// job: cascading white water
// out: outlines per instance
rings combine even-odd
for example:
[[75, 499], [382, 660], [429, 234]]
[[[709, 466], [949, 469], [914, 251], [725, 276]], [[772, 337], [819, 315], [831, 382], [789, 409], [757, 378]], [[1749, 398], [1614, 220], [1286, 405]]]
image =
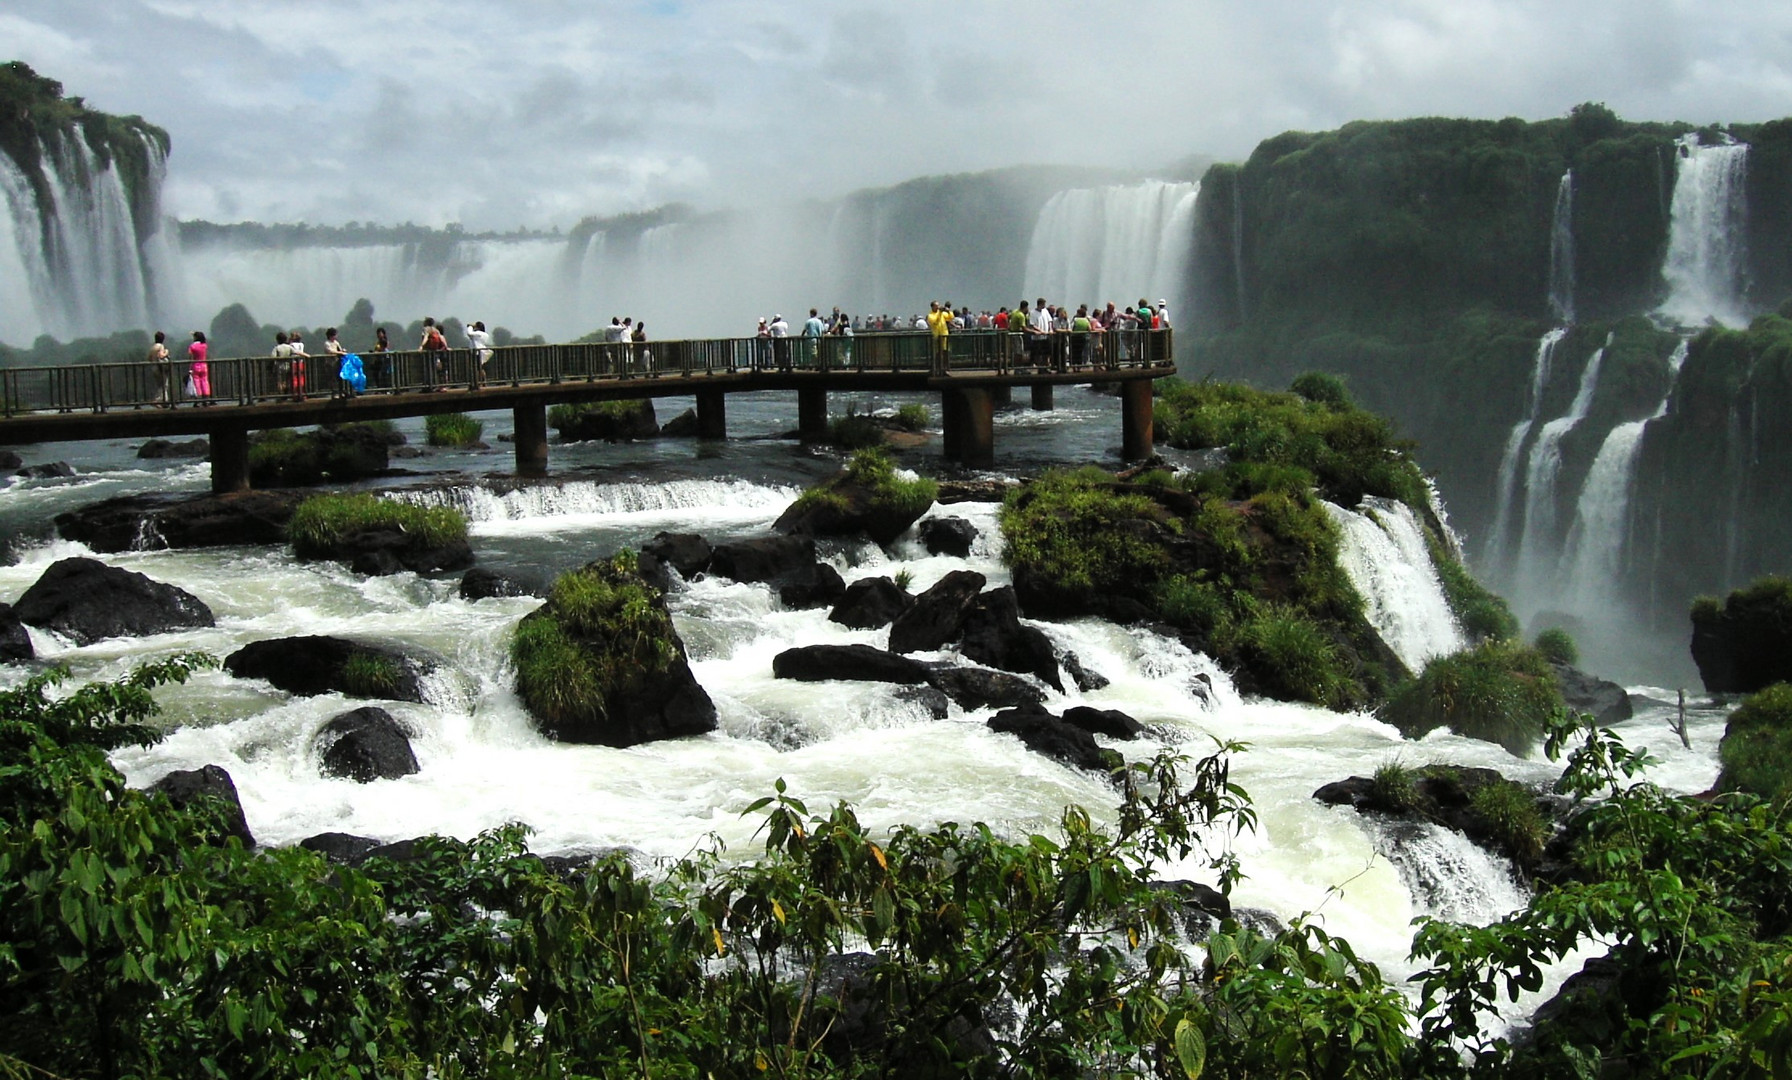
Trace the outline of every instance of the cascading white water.
[[392, 497], [419, 505], [452, 507], [462, 512], [475, 525], [549, 518], [559, 519], [559, 528], [571, 527], [580, 518], [609, 518], [666, 511], [703, 509], [712, 516], [727, 517], [733, 515], [755, 518], [783, 509], [802, 492], [794, 488], [764, 486], [736, 480], [679, 480], [656, 483], [602, 483], [587, 481], [531, 486], [500, 493], [485, 487], [458, 487], [399, 493]]
[[1589, 357], [1574, 398], [1567, 413], [1545, 424], [1530, 452], [1525, 475], [1525, 514], [1519, 552], [1515, 591], [1522, 602], [1539, 598], [1554, 584], [1554, 571], [1560, 550], [1557, 501], [1557, 481], [1561, 461], [1560, 446], [1562, 439], [1584, 419], [1590, 409], [1597, 387], [1604, 354], [1611, 341], [1609, 334], [1606, 342]]
[[1567, 323], [1574, 323], [1575, 259], [1572, 225], [1573, 219], [1573, 170], [1566, 170], [1560, 181], [1552, 219], [1548, 302], [1557, 320]]
[[[168, 281], [167, 267], [151, 264], [165, 257], [165, 246], [139, 234], [122, 174], [115, 160], [103, 164], [81, 134], [58, 134], [42, 147], [41, 166], [51, 205], [43, 207], [19, 167], [9, 159], [0, 157], [0, 194], [6, 199], [8, 224], [0, 239], [9, 250], [0, 259], [8, 281], [0, 286], [0, 339], [24, 347], [42, 332], [62, 338], [103, 335], [126, 329], [149, 329], [156, 287]], [[159, 146], [144, 138], [149, 157], [148, 190], [142, 195], [154, 206], [164, 164]]]
[[1053, 302], [1070, 304], [1114, 302], [1119, 305], [1181, 295], [1193, 244], [1193, 215], [1200, 184], [1151, 180], [1138, 184], [1063, 191], [1051, 197], [1040, 212], [1026, 256], [1025, 295], [1042, 296]]
[[1671, 207], [1668, 247], [1662, 271], [1670, 292], [1660, 311], [1683, 325], [1697, 327], [1712, 319], [1729, 326], [1745, 326], [1749, 320], [1743, 295], [1746, 260], [1746, 206], [1747, 144], [1734, 142], [1702, 146], [1696, 133], [1690, 133], [1677, 140], [1678, 163]]
[[1529, 901], [1527, 891], [1517, 880], [1510, 865], [1459, 833], [1429, 822], [1379, 821], [1370, 826], [1375, 833], [1377, 849], [1394, 864], [1412, 896], [1415, 911], [1445, 921], [1485, 926], [1519, 910]]
[[1364, 600], [1367, 619], [1410, 670], [1419, 671], [1429, 659], [1459, 651], [1466, 643], [1433, 563], [1421, 527], [1410, 508], [1397, 500], [1366, 496], [1356, 513], [1330, 503], [1322, 504], [1342, 535], [1340, 562]]
[[1534, 360], [1526, 416], [1512, 427], [1506, 441], [1496, 478], [1496, 506], [1494, 520], [1485, 551], [1488, 566], [1498, 570], [1503, 568], [1511, 523], [1510, 516], [1518, 481], [1517, 464], [1526, 442], [1539, 414], [1543, 392], [1550, 377], [1553, 356], [1556, 348], [1568, 332], [1567, 327], [1558, 327], [1546, 333], [1540, 341]]
[[1677, 376], [1687, 356], [1688, 342], [1682, 339], [1669, 359], [1670, 382], [1657, 409], [1647, 418], [1618, 425], [1612, 429], [1598, 451], [1578, 499], [1575, 519], [1568, 534], [1561, 589], [1574, 598], [1573, 609], [1586, 613], [1613, 611], [1618, 603], [1620, 570], [1629, 535], [1629, 506], [1635, 483], [1635, 470], [1647, 423], [1665, 415]]

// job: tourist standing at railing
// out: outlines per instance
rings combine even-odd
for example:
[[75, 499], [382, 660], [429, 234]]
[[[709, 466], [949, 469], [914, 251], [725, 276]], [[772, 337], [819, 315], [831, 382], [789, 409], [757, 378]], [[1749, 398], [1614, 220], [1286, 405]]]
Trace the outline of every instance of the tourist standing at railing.
[[289, 334], [289, 343], [291, 350], [290, 375], [291, 390], [295, 400], [304, 401], [308, 390], [307, 362], [309, 355], [304, 349], [301, 332], [296, 329]]
[[1052, 335], [1054, 328], [1054, 320], [1051, 310], [1043, 296], [1035, 300], [1035, 306], [1028, 323], [1028, 332], [1032, 364], [1037, 368], [1043, 369], [1050, 366]]
[[271, 354], [273, 359], [270, 366], [271, 380], [278, 393], [283, 395], [290, 392], [291, 383], [290, 378], [292, 351], [287, 335], [284, 331], [275, 333], [275, 345]]
[[826, 329], [817, 308], [811, 308], [809, 318], [805, 321], [802, 332], [804, 343], [804, 356], [806, 365], [812, 368], [817, 364], [820, 339]]
[[155, 401], [158, 406], [164, 408], [172, 408], [172, 373], [165, 333], [159, 330], [154, 333], [153, 343], [147, 353], [146, 362], [151, 365], [156, 387]]
[[324, 350], [330, 359], [330, 367], [337, 372], [338, 382], [331, 396], [350, 397], [350, 385], [342, 374], [343, 357], [347, 355], [347, 351], [338, 338], [338, 328], [330, 327], [325, 330]]
[[1080, 369], [1088, 364], [1088, 345], [1092, 324], [1088, 311], [1087, 305], [1080, 305], [1075, 316], [1070, 320], [1071, 362], [1074, 367]]
[[935, 374], [945, 374], [949, 369], [949, 337], [952, 326], [952, 315], [937, 302], [930, 303], [930, 310], [926, 318], [926, 325], [930, 332], [933, 358], [933, 370]]
[[791, 365], [790, 358], [789, 325], [781, 314], [775, 314], [769, 328], [776, 367], [781, 371], [788, 371]]
[[1155, 312], [1154, 329], [1170, 329], [1170, 324], [1167, 300], [1160, 298]]
[[187, 352], [190, 363], [186, 380], [188, 394], [195, 399], [197, 405], [206, 406], [213, 404], [211, 400], [212, 390], [209, 377], [208, 354], [208, 344], [205, 334], [200, 331], [194, 331]]
[[473, 388], [477, 389], [484, 385], [487, 363], [493, 354], [490, 336], [482, 321], [473, 321], [465, 332], [470, 346], [474, 352], [476, 361], [473, 371]]
[[384, 325], [376, 328], [376, 339], [372, 350], [375, 355], [372, 373], [374, 385], [378, 388], [391, 389], [393, 385], [391, 357], [387, 355], [391, 350], [388, 333]]
[[652, 355], [647, 343], [647, 338], [644, 321], [635, 323], [629, 339], [633, 344], [635, 365], [638, 371], [647, 372], [651, 367]]
[[430, 385], [426, 389], [426, 393], [441, 390], [446, 378], [443, 356], [448, 347], [446, 340], [433, 317], [426, 317], [423, 322], [423, 328], [419, 348], [429, 355], [425, 373]]

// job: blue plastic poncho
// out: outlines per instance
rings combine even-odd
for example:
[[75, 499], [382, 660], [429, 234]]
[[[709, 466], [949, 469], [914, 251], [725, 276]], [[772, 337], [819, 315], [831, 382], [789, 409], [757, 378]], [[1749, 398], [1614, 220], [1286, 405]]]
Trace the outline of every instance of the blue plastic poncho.
[[348, 353], [343, 357], [339, 370], [339, 377], [357, 394], [361, 393], [366, 389], [367, 381], [363, 368], [362, 361], [358, 354]]

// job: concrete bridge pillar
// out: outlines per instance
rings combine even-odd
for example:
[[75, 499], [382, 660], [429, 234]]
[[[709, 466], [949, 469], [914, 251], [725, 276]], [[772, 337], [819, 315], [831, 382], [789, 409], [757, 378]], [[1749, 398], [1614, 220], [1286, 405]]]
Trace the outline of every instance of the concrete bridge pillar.
[[521, 402], [513, 407], [514, 448], [516, 471], [521, 476], [538, 477], [547, 475], [548, 465], [548, 433], [546, 404], [539, 400]]
[[821, 387], [803, 387], [798, 389], [798, 427], [800, 440], [807, 443], [826, 441], [828, 433], [827, 391]]
[[708, 440], [726, 440], [726, 395], [722, 390], [700, 390], [695, 394], [698, 432], [698, 438]]
[[1052, 411], [1054, 407], [1054, 386], [1049, 383], [1039, 383], [1031, 385], [1031, 406], [1034, 411]]
[[996, 408], [1012, 405], [1013, 389], [1011, 385], [1002, 385], [989, 387], [987, 391], [991, 402]]
[[1127, 462], [1148, 459], [1154, 451], [1153, 416], [1153, 385], [1150, 379], [1133, 379], [1122, 382], [1120, 396], [1123, 413], [1123, 437], [1122, 456]]
[[246, 427], [224, 427], [210, 432], [212, 491], [216, 494], [226, 494], [250, 490], [249, 453], [249, 434]]
[[994, 442], [993, 425], [994, 403], [988, 389], [946, 389], [942, 394], [944, 429], [944, 453], [949, 458], [969, 467], [986, 468], [994, 466]]

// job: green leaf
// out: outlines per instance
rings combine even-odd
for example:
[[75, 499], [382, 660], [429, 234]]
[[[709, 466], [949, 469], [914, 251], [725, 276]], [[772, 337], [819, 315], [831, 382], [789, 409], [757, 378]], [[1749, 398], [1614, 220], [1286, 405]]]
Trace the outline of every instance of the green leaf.
[[1206, 1047], [1204, 1038], [1196, 1024], [1186, 1017], [1178, 1021], [1174, 1034], [1175, 1049], [1178, 1061], [1189, 1080], [1199, 1080], [1204, 1070], [1206, 1061]]

